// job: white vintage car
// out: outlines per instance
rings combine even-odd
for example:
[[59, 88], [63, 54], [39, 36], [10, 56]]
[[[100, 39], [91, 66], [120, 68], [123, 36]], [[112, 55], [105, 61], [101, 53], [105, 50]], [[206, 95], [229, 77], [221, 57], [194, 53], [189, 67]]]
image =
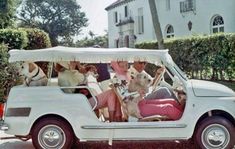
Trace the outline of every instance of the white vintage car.
[[[194, 137], [197, 143], [201, 148], [216, 149], [223, 149], [232, 148], [235, 143], [235, 92], [227, 87], [213, 82], [197, 80], [189, 80], [186, 76], [177, 66], [173, 61], [167, 50], [157, 50], [135, 49], [124, 48], [114, 49], [92, 48], [80, 48], [55, 47], [51, 48], [36, 50], [10, 50], [9, 62], [28, 61], [44, 61], [48, 62], [69, 61], [79, 61], [83, 63], [110, 63], [111, 61], [126, 60], [131, 63], [134, 61], [146, 61], [153, 64], [160, 65], [164, 65], [166, 69], [165, 75], [162, 76], [159, 86], [166, 86], [173, 91], [176, 86], [180, 87], [185, 91], [187, 99], [184, 111], [182, 117], [178, 120], [161, 120], [161, 116], [155, 121], [145, 121], [109, 122], [103, 120], [97, 117], [86, 96], [80, 93], [68, 94], [63, 92], [61, 87], [57, 85], [54, 80], [49, 78], [48, 85], [32, 87], [16, 86], [11, 89], [6, 105], [3, 120], [1, 124], [1, 128], [6, 133], [14, 136], [20, 139], [26, 140], [32, 138], [33, 144], [36, 148], [52, 149], [70, 148], [75, 140], [84, 141], [106, 141], [111, 145], [113, 140], [187, 140]], [[88, 86], [79, 86], [76, 88], [86, 88], [91, 92], [92, 96], [95, 96], [92, 90], [92, 85]], [[165, 81], [164, 76], [168, 76], [171, 81]]]

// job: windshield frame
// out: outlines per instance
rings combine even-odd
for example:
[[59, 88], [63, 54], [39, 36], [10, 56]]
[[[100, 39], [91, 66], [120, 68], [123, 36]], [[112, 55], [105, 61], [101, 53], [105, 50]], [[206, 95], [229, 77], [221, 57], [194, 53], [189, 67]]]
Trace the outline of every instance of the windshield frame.
[[186, 73], [181, 70], [178, 65], [174, 62], [173, 63], [173, 67], [174, 69], [181, 77], [182, 78], [186, 81], [188, 80]]

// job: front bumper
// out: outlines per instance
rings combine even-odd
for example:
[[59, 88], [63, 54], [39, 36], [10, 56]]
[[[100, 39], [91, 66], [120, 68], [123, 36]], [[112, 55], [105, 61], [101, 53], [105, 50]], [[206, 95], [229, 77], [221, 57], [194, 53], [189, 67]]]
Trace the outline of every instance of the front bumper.
[[0, 130], [5, 131], [9, 129], [8, 125], [6, 123], [5, 124], [3, 120], [0, 120]]

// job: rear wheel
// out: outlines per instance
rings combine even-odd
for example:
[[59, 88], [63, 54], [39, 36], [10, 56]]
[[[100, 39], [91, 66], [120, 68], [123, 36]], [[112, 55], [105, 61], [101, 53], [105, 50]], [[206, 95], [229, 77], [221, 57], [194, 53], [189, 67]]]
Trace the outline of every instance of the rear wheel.
[[72, 130], [70, 126], [64, 121], [60, 119], [56, 118], [45, 118], [41, 120], [34, 126], [34, 127], [32, 131], [32, 141], [35, 148], [40, 149], [66, 149], [71, 148], [72, 144], [73, 146], [74, 135]]
[[235, 129], [231, 122], [226, 119], [222, 117], [216, 116], [212, 116], [214, 117], [209, 117], [205, 119], [199, 123], [196, 131], [195, 138], [198, 145], [203, 149], [228, 149], [233, 148], [233, 147], [235, 144]]

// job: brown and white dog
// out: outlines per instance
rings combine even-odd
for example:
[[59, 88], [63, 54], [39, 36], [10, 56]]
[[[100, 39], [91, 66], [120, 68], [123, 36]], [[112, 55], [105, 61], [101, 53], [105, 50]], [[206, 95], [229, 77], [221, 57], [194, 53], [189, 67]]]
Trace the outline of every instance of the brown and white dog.
[[32, 62], [23, 62], [25, 63], [20, 64], [18, 69], [18, 73], [20, 76], [24, 76], [25, 77], [24, 80], [24, 86], [45, 86], [47, 85], [47, 81], [48, 81], [47, 77], [40, 67], [34, 63]]

